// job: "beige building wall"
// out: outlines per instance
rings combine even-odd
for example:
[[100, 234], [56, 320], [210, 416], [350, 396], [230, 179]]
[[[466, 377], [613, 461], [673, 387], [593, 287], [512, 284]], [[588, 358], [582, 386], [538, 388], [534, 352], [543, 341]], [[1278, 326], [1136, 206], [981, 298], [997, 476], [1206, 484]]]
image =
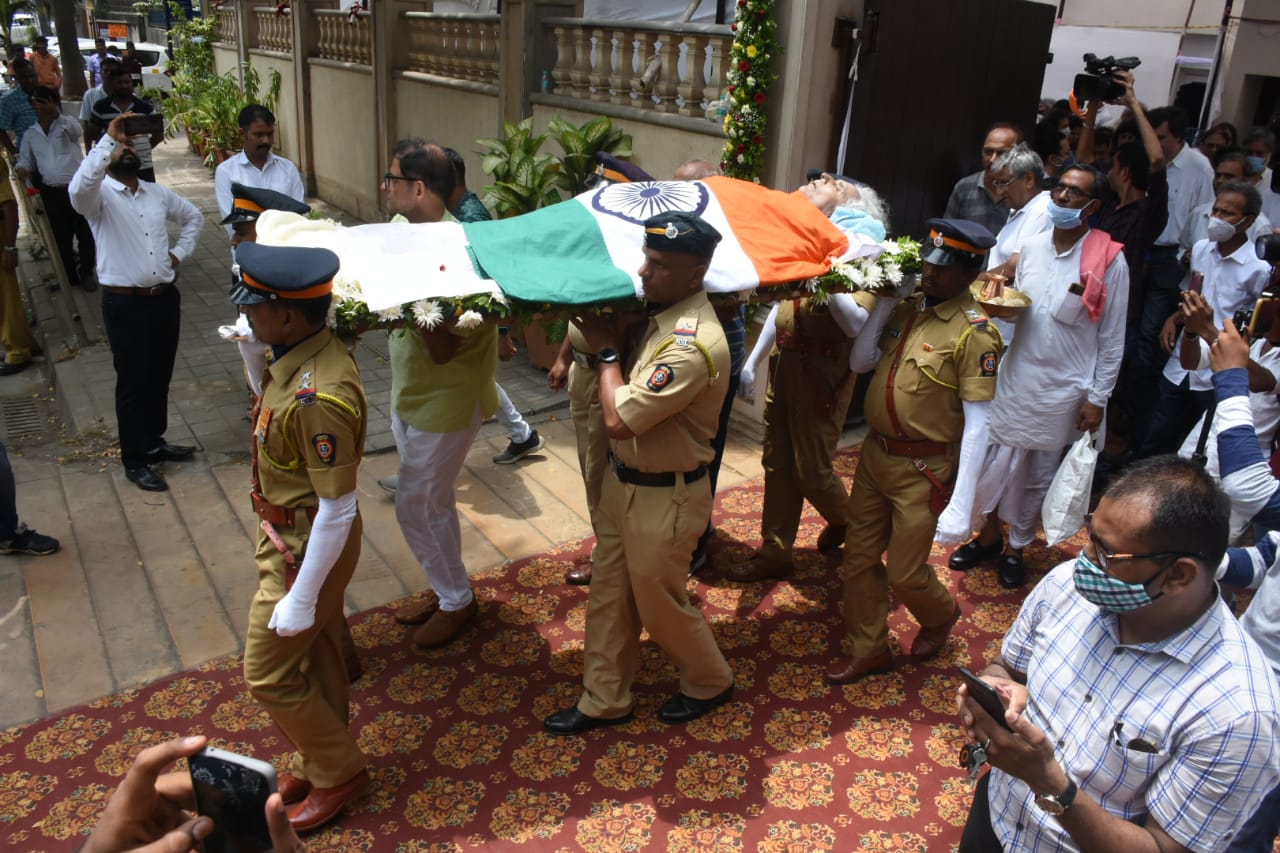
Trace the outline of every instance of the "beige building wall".
[[298, 131], [296, 87], [294, 81], [294, 62], [279, 55], [266, 54], [256, 51], [251, 51], [250, 63], [260, 74], [261, 85], [264, 90], [270, 85], [271, 71], [280, 71], [281, 83], [275, 112], [277, 119], [275, 139], [275, 150], [278, 155], [288, 158], [296, 163], [298, 159]]
[[371, 71], [319, 60], [310, 60], [309, 67], [312, 91], [312, 143], [314, 151], [316, 190], [320, 197], [366, 221], [380, 221], [382, 217], [378, 208], [380, 175], [377, 168], [374, 85]]
[[396, 119], [393, 135], [396, 140], [408, 137], [422, 137], [453, 148], [463, 155], [466, 162], [468, 187], [479, 195], [489, 181], [482, 168], [476, 138], [500, 136], [498, 96], [423, 81], [406, 76], [400, 76], [392, 82], [396, 105]]
[[[1237, 13], [1241, 19], [1231, 23], [1224, 45], [1223, 78], [1221, 110], [1222, 117], [1233, 122], [1243, 130], [1252, 125], [1262, 92], [1264, 78], [1280, 78], [1280, 51], [1276, 42], [1277, 25], [1265, 21], [1280, 21], [1280, 0], [1245, 0]], [[1263, 104], [1263, 108], [1274, 109], [1275, 104]]]
[[[719, 163], [724, 141], [714, 123], [707, 121], [707, 133], [700, 133], [693, 130], [611, 117], [613, 125], [632, 135], [634, 156], [629, 159], [657, 179], [669, 179], [677, 166], [690, 159], [704, 159]], [[559, 114], [564, 120], [580, 125], [596, 118], [598, 114], [536, 103], [533, 108], [534, 129], [539, 133], [545, 132], [552, 118]], [[550, 150], [560, 153], [554, 143], [549, 141]]]
[[[1061, 23], [1068, 26], [1110, 27], [1147, 30], [1176, 30], [1181, 31], [1190, 14], [1190, 29], [1208, 28], [1214, 30], [1218, 29], [1223, 9], [1222, 0], [1109, 0], [1066, 0]], [[1057, 0], [1038, 0], [1057, 7]]]
[[213, 49], [215, 70], [219, 76], [223, 75], [228, 72], [235, 72], [238, 67], [238, 55], [234, 46], [230, 47], [223, 46], [219, 44], [215, 44]]

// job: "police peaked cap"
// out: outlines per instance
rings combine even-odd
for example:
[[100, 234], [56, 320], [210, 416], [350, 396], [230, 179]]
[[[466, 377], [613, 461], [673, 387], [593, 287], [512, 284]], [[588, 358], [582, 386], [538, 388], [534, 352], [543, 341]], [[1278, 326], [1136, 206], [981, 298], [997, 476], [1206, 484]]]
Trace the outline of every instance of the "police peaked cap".
[[320, 298], [331, 294], [333, 279], [339, 268], [339, 258], [333, 251], [321, 248], [287, 247], [267, 246], [255, 243], [243, 243], [236, 247], [235, 253], [237, 282], [231, 288], [230, 299], [236, 305], [251, 305], [280, 299], [305, 300]]
[[929, 235], [922, 241], [921, 260], [936, 266], [981, 267], [985, 261], [986, 251], [996, 244], [996, 237], [984, 226], [975, 222], [959, 219], [930, 219], [926, 223], [930, 230]]
[[282, 193], [273, 190], [249, 186], [238, 183], [231, 183], [233, 201], [231, 211], [220, 223], [226, 225], [256, 221], [264, 210], [280, 210], [306, 216], [312, 209], [307, 205]]

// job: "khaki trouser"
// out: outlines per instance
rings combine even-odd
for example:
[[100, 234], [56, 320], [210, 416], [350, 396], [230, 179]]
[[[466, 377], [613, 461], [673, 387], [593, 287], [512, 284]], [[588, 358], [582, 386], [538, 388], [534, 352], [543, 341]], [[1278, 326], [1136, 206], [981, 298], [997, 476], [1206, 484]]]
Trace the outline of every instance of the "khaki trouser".
[[848, 494], [843, 483], [833, 470], [831, 459], [837, 445], [854, 386], [853, 380], [842, 383], [822, 408], [830, 411], [819, 414], [819, 397], [826, 389], [807, 380], [804, 356], [784, 351], [774, 358], [764, 417], [766, 426], [762, 458], [765, 486], [761, 524], [763, 545], [760, 553], [767, 558], [789, 562], [806, 498], [830, 525], [846, 524]]
[[688, 567], [696, 542], [709, 521], [712, 499], [707, 476], [688, 486], [681, 481], [669, 488], [626, 485], [610, 472], [604, 478], [600, 508], [597, 514], [597, 547], [586, 620], [584, 672], [584, 692], [578, 703], [579, 711], [592, 717], [615, 718], [629, 713], [633, 705], [632, 685], [639, 659], [639, 637], [643, 627], [679, 668], [681, 692], [695, 699], [709, 699], [725, 691], [733, 682], [733, 674], [700, 610], [690, 602], [687, 592]]
[[[284, 561], [266, 536], [261, 534], [256, 552], [260, 584], [251, 606], [245, 650], [245, 680], [251, 692], [297, 750], [288, 772], [322, 789], [344, 783], [367, 765], [349, 730], [348, 679], [342, 651], [344, 628], [343, 595], [359, 558], [362, 528], [360, 516], [355, 517], [345, 548], [322, 585], [316, 609], [316, 622], [310, 630], [291, 637], [282, 637], [267, 627], [275, 605], [286, 594]], [[302, 553], [302, 539], [297, 529], [277, 529], [296, 554]]]
[[597, 526], [596, 519], [604, 476], [609, 467], [607, 457], [609, 444], [598, 394], [598, 380], [594, 370], [574, 363], [569, 368], [567, 388], [576, 436], [579, 464], [585, 487], [587, 504], [593, 529]]
[[[927, 561], [936, 529], [937, 517], [928, 507], [932, 485], [907, 457], [887, 455], [876, 443], [864, 442], [848, 506], [849, 523], [842, 574], [844, 585], [844, 616], [854, 656], [869, 656], [888, 651], [889, 590], [890, 586], [922, 626], [933, 627], [946, 623], [954, 615], [956, 603]], [[930, 469], [943, 482], [950, 481], [956, 461], [947, 455], [924, 458]]]
[[34, 341], [28, 322], [25, 308], [21, 298], [19, 282], [14, 271], [8, 270], [0, 270], [0, 345], [3, 345], [5, 361], [11, 364], [21, 364], [31, 361]]

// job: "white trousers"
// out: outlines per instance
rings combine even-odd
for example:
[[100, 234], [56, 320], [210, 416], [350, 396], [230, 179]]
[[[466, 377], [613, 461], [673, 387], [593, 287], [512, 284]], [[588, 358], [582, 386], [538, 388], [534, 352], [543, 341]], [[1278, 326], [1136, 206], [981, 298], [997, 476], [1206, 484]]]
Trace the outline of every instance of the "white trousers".
[[497, 418], [502, 426], [506, 429], [512, 442], [521, 443], [528, 440], [532, 433], [532, 429], [516, 408], [501, 385], [497, 385], [498, 398], [499, 404], [497, 412]]
[[455, 483], [483, 420], [478, 403], [469, 426], [462, 430], [446, 433], [423, 432], [406, 423], [396, 414], [392, 413], [392, 427], [400, 457], [399, 480], [395, 498], [396, 516], [407, 544], [422, 567], [429, 585], [438, 594], [441, 610], [458, 611], [469, 605], [474, 597], [462, 558], [460, 524], [456, 504]]
[[1063, 450], [1037, 450], [1014, 448], [996, 444], [988, 444], [983, 470], [979, 477], [974, 504], [975, 510], [986, 516], [996, 510], [1000, 519], [1009, 524], [1009, 546], [1018, 549], [1024, 548], [1034, 540], [1041, 524], [1041, 509], [1045, 496], [1062, 459]]

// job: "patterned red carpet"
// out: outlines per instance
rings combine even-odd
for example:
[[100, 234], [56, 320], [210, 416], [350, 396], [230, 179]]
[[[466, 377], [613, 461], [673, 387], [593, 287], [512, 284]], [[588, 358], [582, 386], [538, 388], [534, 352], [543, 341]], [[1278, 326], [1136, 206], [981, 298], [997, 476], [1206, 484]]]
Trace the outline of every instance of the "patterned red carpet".
[[[532, 851], [941, 851], [957, 843], [970, 804], [970, 786], [955, 764], [961, 741], [953, 710], [954, 667], [987, 659], [1017, 612], [1021, 598], [1000, 588], [990, 568], [954, 577], [935, 548], [939, 574], [959, 595], [965, 613], [945, 653], [924, 666], [900, 662], [895, 672], [843, 687], [828, 687], [821, 676], [842, 638], [837, 570], [813, 550], [798, 551], [798, 572], [788, 583], [739, 585], [725, 582], [714, 569], [690, 584], [737, 675], [735, 701], [687, 727], [668, 727], [655, 720], [656, 708], [675, 688], [674, 672], [657, 646], [645, 646], [636, 719], [626, 726], [565, 739], [544, 734], [541, 718], [578, 698], [587, 591], [562, 584], [563, 573], [587, 551], [580, 542], [477, 578], [482, 610], [477, 626], [445, 649], [428, 653], [414, 650], [386, 607], [363, 613], [352, 621], [367, 673], [352, 690], [353, 721], [376, 783], [338, 824], [309, 838], [313, 851], [445, 851], [522, 849]], [[223, 748], [280, 762], [289, 746], [244, 690], [240, 658], [225, 659], [0, 735], [0, 836], [11, 850], [73, 851], [139, 748], [182, 734], [202, 732]], [[716, 564], [745, 559], [758, 540], [759, 482], [725, 492], [718, 502]], [[1034, 546], [1027, 553], [1034, 580], [1067, 553]], [[917, 626], [900, 606], [891, 620], [899, 645], [909, 645]], [[811, 546], [822, 526], [812, 513], [805, 519], [800, 542]], [[848, 479], [857, 453], [844, 453], [837, 464]]]

